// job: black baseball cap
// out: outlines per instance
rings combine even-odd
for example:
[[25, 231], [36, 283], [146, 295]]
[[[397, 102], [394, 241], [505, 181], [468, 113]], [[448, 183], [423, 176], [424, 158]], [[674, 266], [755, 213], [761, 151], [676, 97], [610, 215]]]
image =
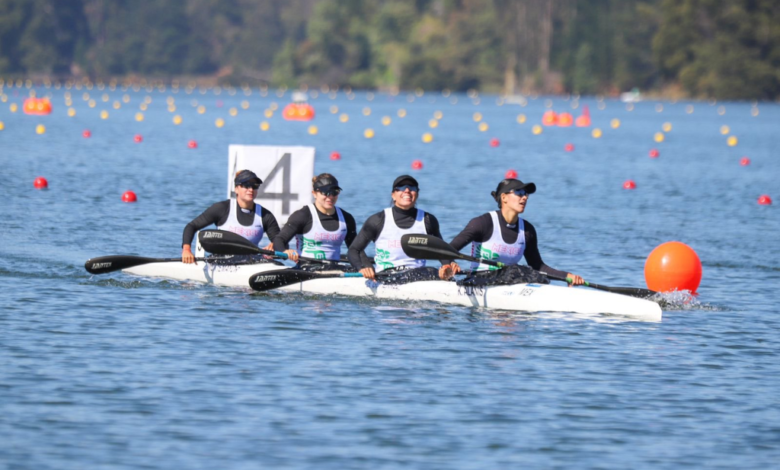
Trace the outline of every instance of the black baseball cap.
[[234, 182], [236, 186], [241, 185], [247, 183], [255, 182], [257, 184], [262, 184], [262, 180], [253, 172], [249, 170], [242, 170], [235, 176]]
[[401, 175], [394, 180], [392, 189], [395, 190], [395, 188], [404, 185], [410, 185], [415, 186], [419, 188], [419, 184], [416, 179], [409, 175]]
[[334, 190], [342, 190], [337, 180], [333, 175], [327, 174], [322, 174], [317, 176], [313, 184], [313, 188], [315, 191], [326, 192]]
[[499, 203], [501, 194], [508, 193], [517, 190], [524, 189], [529, 194], [535, 193], [536, 187], [533, 182], [525, 183], [516, 179], [509, 178], [501, 181], [495, 191], [491, 192], [491, 196]]

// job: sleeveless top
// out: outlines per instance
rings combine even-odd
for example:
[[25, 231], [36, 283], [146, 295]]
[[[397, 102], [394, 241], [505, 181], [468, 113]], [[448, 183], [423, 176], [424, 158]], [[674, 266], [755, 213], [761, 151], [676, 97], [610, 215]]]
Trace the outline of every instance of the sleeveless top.
[[425, 260], [420, 260], [412, 258], [405, 254], [401, 246], [401, 238], [403, 234], [427, 233], [424, 220], [425, 212], [418, 209], [416, 218], [414, 224], [409, 229], [402, 229], [397, 226], [394, 220], [392, 207], [385, 209], [385, 218], [383, 228], [375, 243], [376, 248], [375, 263], [376, 266], [375, 271], [380, 272], [387, 269], [399, 267], [419, 268], [425, 266]]
[[[483, 243], [476, 242], [472, 242], [472, 252], [471, 256], [482, 259], [486, 259], [495, 261], [510, 265], [517, 264], [523, 258], [526, 243], [525, 242], [524, 222], [522, 218], [518, 218], [518, 236], [515, 243], [509, 244], [504, 241], [502, 236], [497, 211], [490, 212], [493, 225], [493, 231], [490, 239]], [[490, 270], [495, 270], [500, 268], [484, 264], [472, 263], [470, 269], [479, 271]]]
[[345, 239], [347, 234], [347, 226], [342, 212], [340, 208], [336, 207], [336, 211], [339, 221], [339, 226], [337, 230], [332, 232], [327, 230], [323, 227], [319, 217], [318, 212], [314, 204], [309, 204], [308, 207], [311, 213], [312, 219], [312, 227], [307, 233], [296, 235], [297, 243], [297, 251], [301, 256], [319, 259], [336, 261], [340, 259], [341, 255], [341, 246]]
[[253, 244], [258, 245], [262, 239], [264, 234], [264, 230], [262, 222], [262, 208], [259, 204], [255, 203], [255, 210], [253, 222], [251, 226], [245, 226], [240, 224], [237, 218], [238, 203], [231, 199], [230, 212], [228, 218], [222, 226], [217, 226], [218, 229], [230, 231], [250, 240]]

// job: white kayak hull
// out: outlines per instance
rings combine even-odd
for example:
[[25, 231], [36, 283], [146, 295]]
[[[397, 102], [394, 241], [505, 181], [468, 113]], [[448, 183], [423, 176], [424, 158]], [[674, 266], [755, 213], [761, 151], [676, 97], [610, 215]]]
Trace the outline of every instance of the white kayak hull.
[[[494, 286], [478, 289], [459, 287], [455, 282], [439, 281], [422, 281], [399, 285], [390, 285], [368, 281], [362, 278], [329, 278], [306, 281], [279, 288], [271, 291], [281, 293], [298, 293], [314, 295], [339, 295], [390, 300], [417, 301], [428, 301], [456, 305], [513, 311], [536, 312], [566, 312], [584, 314], [606, 314], [623, 316], [645, 321], [662, 321], [662, 311], [659, 305], [652, 301], [585, 288], [571, 288], [555, 285], [521, 284], [509, 286]], [[152, 263], [123, 270], [127, 273], [140, 276], [198, 282], [230, 287], [249, 288], [249, 278], [257, 273], [285, 268], [273, 263], [234, 265], [220, 265], [200, 262], [196, 265], [186, 265], [182, 263]]]

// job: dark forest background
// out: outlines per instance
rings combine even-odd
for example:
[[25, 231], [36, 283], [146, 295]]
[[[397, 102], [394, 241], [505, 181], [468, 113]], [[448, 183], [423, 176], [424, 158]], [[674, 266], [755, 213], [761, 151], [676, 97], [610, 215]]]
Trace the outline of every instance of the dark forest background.
[[134, 77], [210, 79], [222, 83], [264, 83], [288, 86], [330, 84], [356, 88], [477, 90], [497, 92], [600, 93], [612, 94], [636, 87], [661, 94], [726, 99], [776, 99], [780, 97], [780, 0], [243, 0], [0, 0], [0, 77], [89, 78], [93, 80]]

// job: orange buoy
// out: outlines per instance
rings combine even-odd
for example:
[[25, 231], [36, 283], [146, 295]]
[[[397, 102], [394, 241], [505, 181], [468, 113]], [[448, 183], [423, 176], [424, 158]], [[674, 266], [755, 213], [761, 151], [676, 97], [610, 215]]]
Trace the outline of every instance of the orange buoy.
[[423, 164], [421, 160], [414, 160], [412, 163], [412, 169], [416, 170], [420, 170], [423, 168]]
[[340, 152], [334, 151], [330, 154], [330, 159], [333, 160], [340, 160], [341, 158]]
[[24, 100], [23, 107], [23, 113], [31, 115], [49, 115], [52, 111], [51, 101], [47, 98], [28, 98]]
[[518, 173], [513, 169], [509, 169], [505, 174], [505, 179], [516, 179], [518, 175]]
[[189, 140], [187, 144], [187, 147], [191, 149], [195, 149], [199, 146], [198, 145], [197, 141], [193, 140]]
[[542, 117], [542, 124], [546, 126], [552, 126], [557, 124], [558, 115], [552, 110], [548, 110], [546, 111], [545, 111]]
[[136, 143], [140, 143], [144, 140], [143, 139], [142, 135], [138, 134], [137, 134], [133, 137], [133, 141]]
[[582, 110], [582, 114], [576, 118], [575, 123], [576, 127], [589, 127], [591, 124], [591, 119], [589, 109], [587, 105], [585, 105]]
[[128, 203], [132, 203], [137, 202], [137, 198], [136, 194], [132, 191], [128, 190], [129, 191], [124, 192], [122, 196], [122, 201]]
[[564, 148], [564, 149], [566, 152], [570, 152], [574, 151], [575, 146], [571, 143], [567, 143]]
[[646, 282], [649, 289], [664, 292], [670, 292], [676, 290], [685, 290], [695, 293], [700, 283], [702, 275], [702, 267], [700, 259], [694, 250], [684, 243], [673, 241], [659, 245], [651, 252], [646, 261], [644, 269]]
[[48, 181], [43, 177], [37, 177], [34, 181], [34, 188], [37, 189], [44, 189], [48, 188]]
[[91, 131], [87, 129], [88, 130], [84, 130], [82, 133], [83, 138], [90, 138], [91, 136]]
[[489, 144], [492, 147], [497, 147], [501, 144], [500, 143], [499, 139], [495, 138], [491, 138], [493, 139], [490, 139]]
[[772, 204], [772, 200], [769, 195], [761, 195], [758, 200], [758, 204], [761, 205], [770, 205]]
[[573, 123], [574, 120], [572, 115], [569, 113], [565, 112], [558, 114], [557, 125], [560, 127], [570, 127]]
[[631, 190], [636, 189], [636, 183], [632, 180], [626, 180], [623, 184], [623, 189]]
[[311, 121], [315, 116], [315, 112], [313, 107], [306, 103], [289, 103], [283, 110], [282, 115], [285, 120], [296, 121]]

